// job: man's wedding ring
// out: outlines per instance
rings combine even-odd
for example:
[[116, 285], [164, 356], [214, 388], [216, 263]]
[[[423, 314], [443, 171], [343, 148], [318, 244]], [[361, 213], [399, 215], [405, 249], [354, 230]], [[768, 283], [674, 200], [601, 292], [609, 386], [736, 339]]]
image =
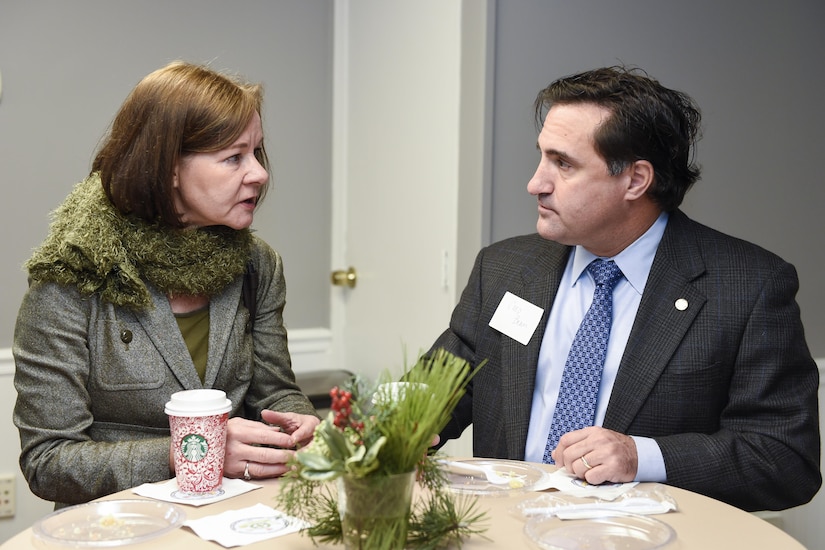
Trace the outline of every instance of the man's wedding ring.
[[581, 456], [580, 459], [585, 467], [589, 470], [593, 468], [594, 467], [590, 465], [586, 459], [585, 456]]
[[249, 461], [246, 461], [246, 462], [243, 475], [243, 479], [246, 481], [250, 481], [252, 478], [249, 472]]

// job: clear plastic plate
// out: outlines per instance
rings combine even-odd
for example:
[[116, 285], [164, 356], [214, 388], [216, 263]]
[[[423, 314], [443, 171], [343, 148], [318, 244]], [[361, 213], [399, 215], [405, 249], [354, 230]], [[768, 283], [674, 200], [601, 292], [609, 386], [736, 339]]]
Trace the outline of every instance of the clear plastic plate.
[[556, 517], [538, 517], [527, 522], [524, 528], [525, 535], [540, 550], [612, 549], [633, 550], [648, 550], [661, 548], [676, 539], [675, 531], [668, 525], [654, 518], [632, 514], [619, 514], [611, 512], [601, 517], [584, 519], [563, 520]]
[[32, 528], [34, 537], [48, 546], [83, 548], [106, 548], [141, 542], [157, 537], [181, 526], [185, 520], [185, 513], [176, 505], [157, 501], [143, 500], [111, 500], [94, 502], [68, 507], [50, 514], [36, 522]]
[[444, 472], [449, 488], [453, 491], [458, 493], [484, 495], [498, 495], [502, 496], [532, 491], [545, 476], [544, 471], [525, 462], [500, 459], [473, 458], [461, 460], [449, 460], [455, 463], [490, 467], [497, 473], [508, 477], [512, 480], [505, 484], [497, 484], [489, 482], [484, 473], [478, 472], [464, 471], [459, 468], [446, 468]]

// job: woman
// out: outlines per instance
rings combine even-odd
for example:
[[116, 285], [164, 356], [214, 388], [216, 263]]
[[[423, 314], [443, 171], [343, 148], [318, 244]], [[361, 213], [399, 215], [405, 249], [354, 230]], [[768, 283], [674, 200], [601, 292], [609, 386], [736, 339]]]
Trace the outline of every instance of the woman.
[[308, 443], [319, 420], [311, 403], [295, 384], [282, 316], [286, 296], [281, 256], [249, 231], [254, 212], [265, 194], [269, 176], [261, 120], [262, 89], [196, 65], [176, 61], [142, 79], [122, 105], [94, 161], [91, 173], [56, 211], [49, 235], [26, 264], [31, 282], [19, 312], [14, 337], [16, 404], [13, 417], [21, 437], [21, 468], [34, 494], [62, 505], [79, 503], [147, 482], [166, 480], [174, 475], [165, 405], [173, 391], [205, 387], [223, 389], [233, 404], [228, 429], [224, 475], [249, 479], [282, 475], [294, 447]]

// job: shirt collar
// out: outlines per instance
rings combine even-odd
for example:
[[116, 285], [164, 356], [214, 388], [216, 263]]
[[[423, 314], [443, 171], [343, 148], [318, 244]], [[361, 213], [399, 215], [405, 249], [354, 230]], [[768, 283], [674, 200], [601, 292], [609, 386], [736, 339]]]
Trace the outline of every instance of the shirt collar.
[[657, 250], [668, 221], [668, 212], [662, 212], [652, 226], [641, 236], [618, 254], [609, 258], [596, 256], [579, 245], [573, 249], [572, 286], [576, 284], [588, 265], [595, 259], [614, 260], [622, 272], [625, 278], [638, 294], [642, 295]]

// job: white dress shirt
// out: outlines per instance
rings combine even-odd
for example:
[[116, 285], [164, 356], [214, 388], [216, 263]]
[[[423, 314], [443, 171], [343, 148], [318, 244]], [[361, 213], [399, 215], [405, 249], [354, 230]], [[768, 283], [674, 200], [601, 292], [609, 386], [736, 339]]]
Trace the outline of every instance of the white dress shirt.
[[[530, 422], [525, 452], [525, 461], [542, 462], [567, 356], [578, 328], [593, 299], [596, 282], [585, 268], [598, 257], [578, 245], [571, 253], [550, 313], [540, 349]], [[594, 424], [601, 427], [623, 353], [633, 324], [656, 251], [665, 229], [668, 217], [667, 213], [662, 213], [650, 228], [640, 237], [616, 256], [602, 259], [615, 261], [624, 276], [613, 290], [613, 319], [596, 407]], [[661, 452], [655, 440], [634, 436], [639, 459], [636, 481], [667, 481]]]

